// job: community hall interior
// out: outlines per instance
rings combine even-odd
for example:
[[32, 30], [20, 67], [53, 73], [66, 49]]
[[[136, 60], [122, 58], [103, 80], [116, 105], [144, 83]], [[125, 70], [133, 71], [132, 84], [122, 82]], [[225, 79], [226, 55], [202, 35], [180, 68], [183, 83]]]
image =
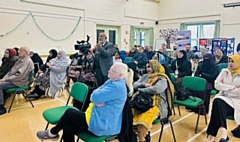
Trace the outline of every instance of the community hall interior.
[[[68, 105], [83, 113], [89, 109], [91, 94], [105, 86], [106, 82], [110, 80], [117, 68], [120, 77], [125, 66], [134, 73], [131, 84], [126, 83], [128, 94], [125, 91], [126, 103], [130, 105], [131, 120], [127, 119], [132, 135], [126, 134], [125, 137], [135, 137], [135, 141], [120, 138], [119, 132], [111, 136], [97, 136], [90, 132], [74, 135], [75, 140], [91, 142], [109, 141], [132, 142], [136, 141], [155, 142], [208, 142], [212, 141], [227, 142], [240, 142], [240, 105], [240, 69], [240, 17], [240, 0], [0, 0], [0, 90], [0, 142], [40, 142], [38, 131], [44, 131], [49, 121], [51, 113], [46, 113], [49, 109]], [[145, 76], [150, 80], [153, 75], [159, 77], [157, 82], [150, 85], [157, 93], [164, 85], [158, 84], [162, 81], [166, 84], [166, 88], [160, 93], [151, 94], [151, 100], [158, 99], [160, 104], [165, 100], [167, 115], [165, 119], [160, 116], [165, 114], [164, 107], [152, 105], [148, 110], [135, 114], [136, 107], [132, 103], [140, 91], [136, 84], [143, 82]], [[146, 121], [150, 121], [148, 127], [143, 127], [148, 131], [143, 137], [138, 126], [144, 124], [135, 122], [142, 115], [156, 108], [157, 114], [152, 118], [146, 114]], [[33, 63], [22, 71], [13, 68], [21, 68], [24, 64], [17, 67], [17, 63], [25, 62], [24, 58], [28, 58]], [[228, 108], [220, 107], [223, 111], [232, 112], [226, 116], [213, 111], [218, 108], [217, 100]], [[13, 84], [8, 79], [12, 79], [11, 75], [21, 78], [23, 73], [27, 78], [26, 83], [22, 86], [25, 78]], [[123, 108], [119, 112], [121, 123], [120, 131], [125, 118]], [[64, 131], [60, 130], [57, 141], [67, 141], [63, 136]], [[64, 62], [66, 68], [57, 69], [50, 67]], [[179, 101], [177, 94], [183, 93], [188, 97]], [[78, 93], [86, 95], [79, 101], [75, 98]], [[54, 128], [59, 124], [50, 122], [48, 129]], [[77, 82], [84, 86], [79, 89], [73, 88]], [[93, 107], [104, 107], [108, 102], [103, 102]], [[10, 82], [14, 86], [6, 88], [6, 82]], [[84, 69], [91, 70], [92, 74], [88, 76]], [[75, 72], [77, 67], [81, 68], [80, 74]], [[106, 48], [106, 43], [110, 45], [112, 50]], [[148, 82], [144, 82], [144, 87], [148, 88]], [[16, 74], [11, 74], [12, 70], [17, 70]], [[11, 57], [11, 69], [10, 62], [4, 65]], [[59, 87], [52, 90], [51, 85]], [[75, 63], [80, 66], [71, 68]], [[57, 114], [65, 115], [65, 111]], [[24, 71], [32, 69], [29, 73]], [[87, 85], [87, 90], [82, 89]], [[219, 129], [214, 128], [219, 124]], [[221, 115], [221, 121], [217, 120]], [[48, 142], [52, 139], [44, 139]], [[101, 79], [97, 78], [100, 73]], [[113, 95], [118, 92], [112, 91]], [[89, 63], [87, 68], [85, 62]], [[166, 95], [163, 98], [160, 94]], [[49, 62], [54, 60], [54, 64]], [[16, 58], [12, 56], [20, 56]]]

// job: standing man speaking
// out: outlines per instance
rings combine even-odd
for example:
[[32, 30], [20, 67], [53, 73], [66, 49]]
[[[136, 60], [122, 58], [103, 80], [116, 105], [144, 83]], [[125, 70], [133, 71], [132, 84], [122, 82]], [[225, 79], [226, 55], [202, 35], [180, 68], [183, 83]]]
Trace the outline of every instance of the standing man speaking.
[[107, 74], [108, 76], [108, 71], [113, 64], [113, 60], [112, 56], [114, 55], [115, 50], [113, 44], [107, 41], [107, 37], [105, 33], [100, 33], [99, 36], [99, 41], [98, 43], [93, 50], [95, 51], [95, 55], [94, 66], [98, 83], [99, 86], [103, 84], [104, 84], [105, 81], [108, 80]]

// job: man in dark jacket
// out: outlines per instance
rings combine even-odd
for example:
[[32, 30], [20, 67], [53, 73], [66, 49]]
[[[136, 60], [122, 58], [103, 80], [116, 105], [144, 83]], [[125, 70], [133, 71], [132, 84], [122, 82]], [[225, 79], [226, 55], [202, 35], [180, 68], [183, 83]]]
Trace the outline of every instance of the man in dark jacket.
[[152, 50], [152, 47], [150, 46], [149, 45], [146, 53], [145, 53], [147, 56], [148, 60], [151, 60], [155, 54]]
[[143, 47], [140, 47], [139, 49], [139, 53], [135, 54], [133, 57], [133, 62], [140, 68], [144, 67], [146, 65], [147, 61], [148, 61], [147, 56], [144, 52], [144, 51]]
[[108, 42], [107, 39], [107, 35], [104, 33], [100, 33], [99, 36], [99, 41], [98, 43], [93, 50], [94, 50], [95, 54], [94, 69], [95, 67], [96, 75], [98, 83], [99, 86], [103, 84], [104, 84], [105, 81], [108, 80], [107, 74], [108, 75], [109, 68], [113, 65], [113, 61], [112, 57], [116, 51], [112, 43]]
[[36, 74], [43, 64], [43, 62], [41, 58], [38, 54], [33, 52], [34, 51], [30, 51], [30, 56], [34, 64], [34, 74]]
[[137, 46], [135, 44], [129, 52], [128, 58], [129, 57], [133, 57], [137, 52], [138, 54], [137, 48], [136, 50]]

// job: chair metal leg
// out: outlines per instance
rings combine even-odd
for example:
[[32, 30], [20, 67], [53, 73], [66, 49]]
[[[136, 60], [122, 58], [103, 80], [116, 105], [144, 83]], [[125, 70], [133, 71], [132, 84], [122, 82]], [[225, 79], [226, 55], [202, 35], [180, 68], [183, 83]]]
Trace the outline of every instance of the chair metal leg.
[[180, 108], [179, 105], [177, 105], [178, 107], [179, 116], [181, 116]]
[[49, 123], [47, 123], [45, 130], [47, 130], [47, 129], [49, 125]]
[[197, 133], [199, 120], [200, 114], [200, 107], [199, 110], [197, 120], [195, 129], [195, 133]]
[[34, 109], [34, 106], [31, 100], [26, 98], [26, 94], [27, 96], [26, 92], [22, 93], [23, 97], [24, 95], [25, 100], [30, 102], [31, 105]]
[[10, 113], [11, 108], [16, 96], [16, 92], [15, 92], [11, 103], [9, 108], [8, 113]]
[[172, 123], [169, 119], [169, 121], [171, 128], [174, 141], [175, 142], [176, 142], [176, 139], [173, 127]]
[[203, 105], [204, 112], [205, 116], [205, 122], [207, 126], [207, 117], [205, 105]]
[[172, 109], [174, 116], [176, 115], [174, 105], [173, 103], [172, 108]]
[[162, 127], [161, 128], [159, 139], [159, 141], [158, 142], [162, 141], [161, 140], [164, 127], [164, 123], [161, 123]]

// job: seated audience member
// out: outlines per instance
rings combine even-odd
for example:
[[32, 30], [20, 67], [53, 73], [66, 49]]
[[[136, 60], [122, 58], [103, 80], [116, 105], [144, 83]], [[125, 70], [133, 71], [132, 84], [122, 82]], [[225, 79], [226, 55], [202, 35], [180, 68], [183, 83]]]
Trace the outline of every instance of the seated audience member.
[[[196, 71], [195, 76], [198, 77], [204, 78], [207, 82], [206, 93], [204, 97], [204, 93], [194, 93], [194, 96], [201, 98], [203, 101], [204, 99], [205, 110], [206, 108], [206, 113], [208, 113], [210, 100], [211, 90], [214, 89], [214, 82], [217, 77], [219, 73], [219, 69], [218, 65], [214, 63], [213, 57], [211, 53], [205, 53], [203, 57], [203, 61], [199, 63], [198, 67]], [[193, 110], [196, 112], [194, 113], [198, 113], [199, 111], [199, 109], [197, 108]], [[203, 112], [201, 112], [201, 114], [206, 114]]]
[[48, 65], [47, 67], [47, 63], [49, 63], [51, 59], [56, 58], [57, 56], [57, 51], [55, 49], [51, 49], [49, 52], [49, 56], [47, 58], [46, 62], [41, 69], [41, 70], [38, 71], [39, 76], [38, 77], [36, 81], [36, 85], [33, 91], [28, 95], [27, 94], [27, 98], [33, 98], [37, 99], [43, 95], [47, 89], [48, 88], [50, 87], [50, 71]]
[[151, 60], [155, 54], [153, 50], [152, 52], [152, 47], [150, 46], [147, 47], [147, 52], [144, 53], [147, 55], [148, 60]]
[[18, 59], [17, 57], [16, 59], [16, 51], [13, 49], [9, 48], [7, 49], [6, 49], [4, 53], [4, 57], [2, 59], [2, 64], [0, 68], [0, 79], [2, 79], [9, 70], [13, 67], [15, 63]]
[[210, 122], [207, 129], [208, 139], [207, 137], [207, 142], [212, 142], [216, 141], [215, 138], [218, 132], [220, 132], [221, 140], [220, 138], [219, 142], [225, 142], [229, 141], [229, 137], [227, 135], [227, 124], [226, 122], [227, 116], [234, 116], [235, 121], [239, 126], [240, 124], [240, 101], [239, 96], [240, 88], [240, 56], [238, 55], [233, 55], [229, 57], [228, 62], [228, 68], [221, 71], [219, 75], [215, 81], [215, 88], [220, 91], [214, 98], [213, 101], [212, 108], [210, 116]]
[[169, 52], [164, 52], [164, 48], [162, 47], [160, 47], [158, 53], [162, 55], [158, 55], [161, 57], [158, 59], [163, 60], [163, 57], [161, 56], [164, 56], [165, 64], [168, 64], [171, 58], [167, 56], [169, 55], [166, 54], [164, 54]]
[[93, 56], [91, 52], [88, 52], [85, 56], [80, 50], [79, 52], [70, 56], [70, 59], [72, 59], [71, 65], [69, 70], [68, 72], [66, 84], [65, 88], [69, 87], [70, 79], [72, 79], [74, 83], [78, 81], [86, 83], [86, 81], [90, 81], [94, 82], [95, 81], [93, 72], [93, 67], [91, 63], [91, 58], [92, 60]]
[[78, 134], [79, 132], [88, 131], [92, 132], [95, 136], [114, 135], [120, 133], [121, 128], [122, 124], [122, 114], [123, 108], [127, 98], [127, 89], [126, 84], [131, 86], [131, 83], [128, 83], [130, 78], [132, 80], [133, 76], [133, 72], [128, 69], [127, 65], [120, 63], [113, 64], [108, 72], [108, 80], [101, 86], [92, 92], [91, 97], [91, 102], [88, 108], [85, 113], [74, 109], [68, 109], [61, 118], [58, 124], [49, 130], [37, 132], [37, 137], [42, 140], [57, 140], [59, 137], [59, 132], [63, 129], [63, 141], [70, 142], [74, 142], [74, 136]]
[[198, 52], [199, 52], [197, 46], [194, 46], [192, 51], [194, 54]]
[[119, 51], [118, 45], [116, 44], [114, 44], [115, 51]]
[[214, 53], [215, 58], [214, 59], [216, 64], [225, 63], [229, 62], [228, 61], [228, 57], [225, 55], [224, 55], [222, 50], [221, 49], [217, 49]]
[[[38, 54], [33, 52], [34, 51], [30, 51], [30, 56], [34, 64], [34, 73], [36, 74], [39, 72], [37, 71], [41, 69], [40, 68], [43, 64], [43, 62], [41, 58]], [[36, 64], [37, 62], [38, 64], [39, 65]]]
[[185, 46], [187, 58], [189, 60], [194, 56], [194, 52], [190, 50], [190, 46], [188, 45], [186, 46]]
[[240, 54], [240, 42], [237, 46], [236, 50], [239, 56]]
[[68, 60], [66, 56], [66, 53], [62, 50], [60, 50], [57, 55], [57, 58], [52, 59], [47, 65], [49, 66], [50, 72], [50, 87], [49, 91], [51, 94], [55, 94], [62, 86], [63, 85], [66, 74], [66, 70], [68, 66]]
[[173, 51], [170, 57], [172, 60], [175, 59], [176, 59], [177, 55], [179, 51], [180, 50], [178, 50], [176, 45], [173, 46]]
[[118, 52], [117, 50], [114, 54], [113, 59], [113, 63], [119, 62], [122, 63], [122, 59], [121, 58], [119, 50]]
[[55, 49], [51, 49], [49, 52], [49, 54], [45, 63], [42, 67], [39, 67], [42, 69], [38, 70], [38, 72], [39, 74], [44, 73], [45, 73], [46, 69], [48, 68], [47, 63], [49, 63], [50, 60], [57, 57], [57, 51]]
[[160, 54], [162, 53], [156, 52], [154, 56], [153, 55], [153, 59], [158, 61], [161, 65], [166, 64], [166, 61], [164, 55]]
[[174, 82], [175, 88], [176, 92], [177, 91], [179, 90], [181, 86], [182, 80], [185, 76], [191, 76], [192, 73], [191, 68], [191, 64], [189, 60], [187, 58], [187, 54], [185, 50], [180, 50], [178, 54], [176, 59], [172, 61], [171, 68], [175, 75], [176, 79], [175, 84]]
[[130, 51], [128, 57], [133, 57], [137, 52], [138, 54], [137, 46], [135, 44]]
[[32, 61], [29, 56], [29, 53], [30, 51], [28, 47], [21, 47], [19, 50], [19, 59], [14, 65], [9, 72], [5, 75], [3, 79], [0, 79], [0, 115], [6, 113], [6, 110], [4, 106], [3, 93], [3, 91], [11, 88], [25, 86], [23, 85], [27, 85], [30, 73], [34, 68], [33, 62]]
[[201, 62], [203, 59], [203, 55], [207, 53], [208, 53], [206, 48], [202, 47], [200, 49], [202, 50], [200, 52], [196, 52], [195, 55], [197, 55], [199, 58]]
[[[152, 96], [153, 100], [153, 107], [144, 112], [133, 107], [133, 123], [134, 131], [138, 131], [138, 137], [139, 141], [144, 141], [146, 136], [148, 137], [150, 136], [147, 136], [149, 130], [152, 126], [152, 122], [158, 117], [160, 111], [160, 117], [161, 119], [166, 118], [168, 117], [171, 112], [171, 111], [166, 100], [168, 100], [172, 102], [174, 92], [174, 88], [170, 80], [166, 74], [165, 75], [164, 67], [159, 64], [156, 60], [151, 60], [146, 64], [147, 70], [147, 74], [144, 74], [138, 81], [133, 84], [134, 89]], [[170, 89], [167, 91], [165, 90]]]
[[20, 55], [19, 54], [19, 48], [17, 47], [12, 48], [16, 51], [16, 56]]
[[191, 68], [192, 72], [192, 75], [193, 77], [197, 69], [199, 63], [199, 59], [197, 55], [194, 55], [191, 60], [190, 59], [192, 70]]
[[133, 56], [133, 61], [127, 64], [130, 64], [131, 70], [132, 68], [135, 73], [137, 67], [142, 68], [145, 66], [148, 60], [146, 54], [145, 55], [144, 51], [143, 47], [140, 47], [139, 50], [140, 51]]

